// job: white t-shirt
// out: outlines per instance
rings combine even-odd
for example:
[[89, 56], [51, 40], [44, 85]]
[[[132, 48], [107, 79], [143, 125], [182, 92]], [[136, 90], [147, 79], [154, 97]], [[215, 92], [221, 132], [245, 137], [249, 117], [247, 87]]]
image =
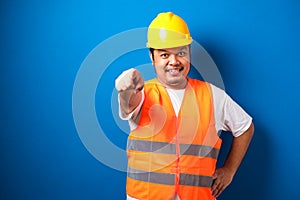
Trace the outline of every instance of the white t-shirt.
[[[214, 106], [215, 124], [217, 132], [224, 131], [230, 131], [234, 137], [237, 137], [244, 133], [250, 126], [252, 122], [252, 118], [235, 102], [225, 93], [225, 91], [211, 84]], [[168, 94], [171, 100], [176, 115], [177, 117], [184, 95], [185, 89], [179, 90], [167, 89]], [[140, 103], [135, 110], [131, 113], [127, 115], [119, 105], [119, 112], [120, 118], [124, 120], [128, 120], [129, 124], [131, 130], [136, 129], [137, 125], [131, 118], [133, 114], [137, 114], [140, 110], [144, 101], [144, 90], [142, 90], [142, 99]], [[127, 200], [138, 200], [131, 197], [127, 195]], [[180, 200], [177, 195], [174, 200]]]

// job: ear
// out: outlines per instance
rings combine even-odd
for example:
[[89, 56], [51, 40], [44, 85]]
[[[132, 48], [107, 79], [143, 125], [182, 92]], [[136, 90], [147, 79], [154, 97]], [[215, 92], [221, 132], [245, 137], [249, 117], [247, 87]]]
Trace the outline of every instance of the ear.
[[154, 59], [153, 61], [154, 57], [154, 56], [150, 50], [149, 52], [149, 56], [151, 60], [153, 67], [154, 65]]

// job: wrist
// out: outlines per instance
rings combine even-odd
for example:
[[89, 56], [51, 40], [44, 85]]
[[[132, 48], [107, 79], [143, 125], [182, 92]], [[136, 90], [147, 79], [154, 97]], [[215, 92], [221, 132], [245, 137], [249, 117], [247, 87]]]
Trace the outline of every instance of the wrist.
[[234, 177], [234, 176], [236, 173], [237, 169], [227, 164], [228, 165], [224, 164], [223, 168], [226, 172], [228, 174], [232, 177]]

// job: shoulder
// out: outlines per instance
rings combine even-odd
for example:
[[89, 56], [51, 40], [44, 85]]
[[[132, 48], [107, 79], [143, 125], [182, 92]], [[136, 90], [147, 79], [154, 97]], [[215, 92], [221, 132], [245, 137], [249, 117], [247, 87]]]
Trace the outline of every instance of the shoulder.
[[161, 85], [157, 79], [155, 78], [147, 81], [145, 81], [144, 85], [144, 89], [147, 94], [149, 91], [157, 90], [158, 85]]
[[207, 90], [211, 91], [212, 90], [212, 86], [214, 86], [208, 82], [196, 79], [188, 78], [188, 83], [193, 89], [197, 91], [202, 90]]
[[194, 85], [200, 85], [207, 84], [209, 83], [201, 80], [190, 78], [187, 79], [189, 84]]
[[197, 90], [201, 89], [200, 90], [204, 89], [204, 88], [209, 90], [211, 94], [214, 99], [222, 99], [222, 100], [227, 97], [225, 90], [224, 90], [219, 87], [218, 87], [211, 83], [204, 81], [196, 79], [188, 78], [188, 81], [191, 86], [195, 89]]
[[152, 80], [145, 81], [144, 86], [144, 93], [145, 99], [155, 99], [159, 98], [159, 95], [160, 97], [162, 91], [164, 91], [164, 87], [155, 77], [154, 79], [150, 79]]
[[159, 83], [157, 79], [158, 78], [154, 78], [146, 81], [145, 82], [146, 85], [151, 84], [155, 84]]
[[208, 87], [212, 89], [215, 88], [213, 89], [217, 88], [217, 87], [210, 83], [206, 81], [200, 80], [198, 79], [188, 78], [188, 83], [193, 86], [197, 87], [197, 86], [199, 87], [204, 86]]

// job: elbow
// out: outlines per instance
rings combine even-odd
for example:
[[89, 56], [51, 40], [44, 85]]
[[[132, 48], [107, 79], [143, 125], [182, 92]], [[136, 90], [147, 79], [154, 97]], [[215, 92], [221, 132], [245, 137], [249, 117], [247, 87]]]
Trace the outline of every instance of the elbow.
[[254, 123], [252, 122], [249, 127], [245, 133], [247, 133], [247, 134], [251, 139], [253, 137], [255, 128], [254, 125]]
[[255, 126], [254, 128], [254, 123], [252, 122], [249, 128], [252, 135], [254, 134]]

